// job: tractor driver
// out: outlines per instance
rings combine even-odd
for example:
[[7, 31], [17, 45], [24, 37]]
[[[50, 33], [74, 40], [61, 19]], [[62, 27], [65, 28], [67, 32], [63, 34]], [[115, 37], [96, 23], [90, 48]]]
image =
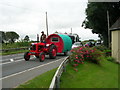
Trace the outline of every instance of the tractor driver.
[[45, 36], [44, 31], [41, 32], [42, 34], [40, 38], [40, 40], [42, 43], [46, 43], [46, 34]]

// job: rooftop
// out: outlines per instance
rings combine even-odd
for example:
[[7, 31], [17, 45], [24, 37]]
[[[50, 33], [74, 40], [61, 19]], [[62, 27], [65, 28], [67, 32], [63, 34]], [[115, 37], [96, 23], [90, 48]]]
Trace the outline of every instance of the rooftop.
[[116, 30], [120, 29], [120, 16], [119, 18], [110, 28], [110, 30]]

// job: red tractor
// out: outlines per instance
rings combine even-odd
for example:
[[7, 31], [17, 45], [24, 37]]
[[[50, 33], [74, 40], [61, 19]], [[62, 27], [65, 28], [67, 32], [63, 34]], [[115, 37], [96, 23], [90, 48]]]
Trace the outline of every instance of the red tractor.
[[39, 58], [40, 62], [43, 62], [45, 59], [45, 55], [49, 55], [49, 57], [53, 59], [56, 58], [57, 53], [62, 53], [66, 54], [66, 51], [67, 53], [70, 49], [71, 50], [72, 45], [72, 41], [70, 37], [66, 35], [60, 34], [52, 34], [48, 36], [46, 40], [46, 43], [32, 43], [31, 42], [30, 51], [25, 53], [24, 56], [24, 58], [27, 62], [29, 60], [31, 55], [35, 55], [36, 58]]
[[25, 53], [24, 56], [24, 58], [27, 62], [30, 58], [30, 55], [35, 55], [37, 59], [38, 57], [41, 63], [42, 62], [43, 62], [45, 58], [45, 54], [49, 54], [49, 57], [52, 58], [56, 58], [57, 50], [56, 46], [53, 44], [50, 45], [50, 44], [45, 45], [45, 43], [32, 43], [30, 47], [30, 51]]

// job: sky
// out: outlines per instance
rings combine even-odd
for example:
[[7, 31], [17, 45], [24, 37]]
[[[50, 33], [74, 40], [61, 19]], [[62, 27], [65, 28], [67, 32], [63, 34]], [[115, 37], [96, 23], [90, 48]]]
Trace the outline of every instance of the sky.
[[78, 34], [82, 41], [83, 40], [95, 39], [95, 40], [99, 39], [97, 34], [92, 34], [91, 30], [89, 29], [83, 29], [85, 28], [81, 27], [82, 23], [85, 19], [86, 15], [85, 14], [85, 10], [87, 7], [87, 0], [0, 0], [0, 31], [14, 31], [20, 35], [20, 39], [23, 39], [27, 34], [30, 38], [30, 40], [36, 40], [36, 38], [37, 34], [41, 35], [41, 31], [44, 31], [46, 35], [46, 13], [47, 11], [48, 24], [48, 28], [49, 32], [47, 33], [51, 34], [57, 31], [57, 32], [66, 33], [64, 32], [70, 33], [72, 27], [72, 33], [74, 33]]

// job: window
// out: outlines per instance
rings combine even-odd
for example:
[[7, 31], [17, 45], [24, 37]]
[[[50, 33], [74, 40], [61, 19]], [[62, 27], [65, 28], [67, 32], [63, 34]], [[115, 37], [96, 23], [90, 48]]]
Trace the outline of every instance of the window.
[[55, 37], [53, 37], [51, 41], [54, 42], [59, 42], [59, 38]]

